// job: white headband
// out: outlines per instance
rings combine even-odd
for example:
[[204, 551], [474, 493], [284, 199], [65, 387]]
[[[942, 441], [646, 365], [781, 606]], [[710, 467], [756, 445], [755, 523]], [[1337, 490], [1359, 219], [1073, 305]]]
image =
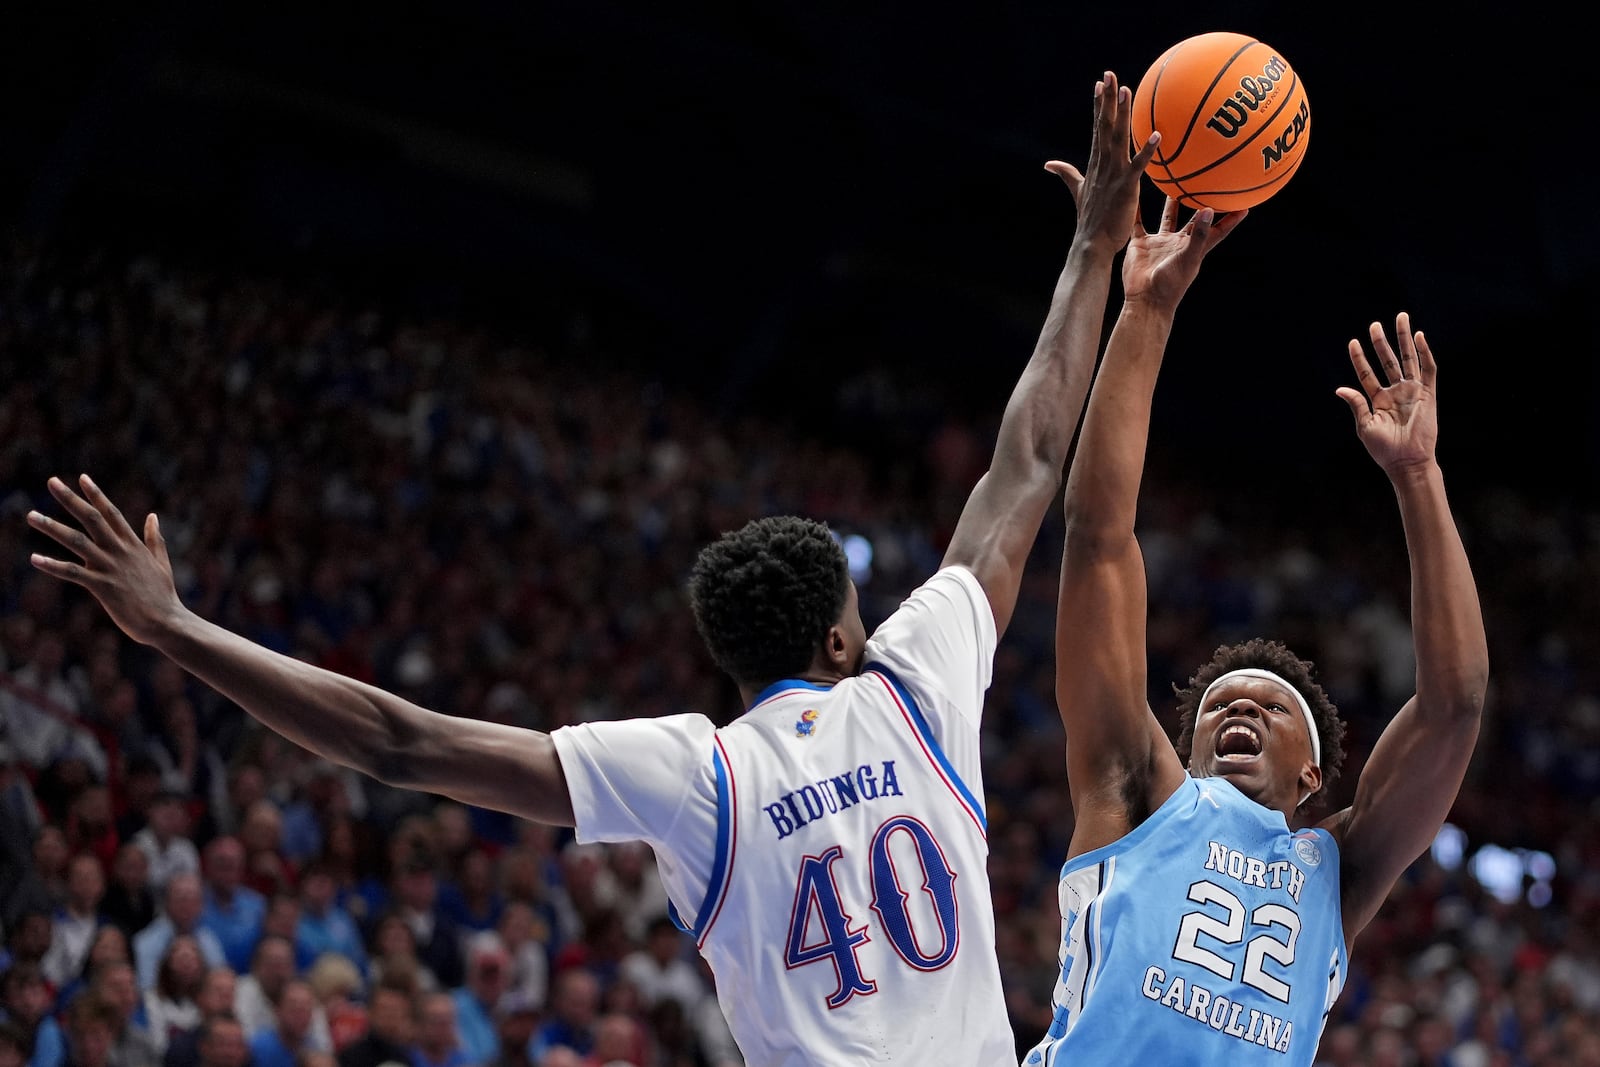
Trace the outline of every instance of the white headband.
[[1199, 702], [1198, 709], [1202, 710], [1207, 706], [1211, 693], [1224, 682], [1238, 678], [1248, 678], [1272, 681], [1287, 689], [1293, 696], [1304, 717], [1309, 734], [1315, 763], [1320, 767], [1321, 757], [1320, 736], [1309, 705], [1299, 690], [1285, 679], [1273, 672], [1259, 668], [1243, 668], [1227, 672], [1215, 679], [1206, 689]]

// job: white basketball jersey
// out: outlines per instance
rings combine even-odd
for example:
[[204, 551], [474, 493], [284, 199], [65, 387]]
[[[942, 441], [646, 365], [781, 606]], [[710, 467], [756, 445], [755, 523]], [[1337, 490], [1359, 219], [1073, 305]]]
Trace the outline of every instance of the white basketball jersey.
[[[770, 686], [737, 721], [715, 732], [701, 716], [569, 728], [556, 732], [582, 839], [618, 839], [625, 831], [653, 842], [675, 909], [714, 971], [723, 1012], [750, 1067], [817, 1067], [889, 1063], [1013, 1067], [1017, 1060], [995, 954], [976, 728], [994, 646], [991, 610], [971, 573], [950, 567], [919, 589], [868, 643], [866, 671], [828, 688], [793, 679]], [[621, 726], [637, 737], [623, 746], [613, 739]], [[601, 782], [595, 763], [609, 764]]]

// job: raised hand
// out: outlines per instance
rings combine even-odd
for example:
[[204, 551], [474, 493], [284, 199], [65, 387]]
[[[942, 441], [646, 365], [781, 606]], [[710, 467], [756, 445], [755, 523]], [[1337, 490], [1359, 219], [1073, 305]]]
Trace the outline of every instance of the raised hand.
[[170, 559], [154, 513], [145, 518], [143, 538], [136, 534], [122, 514], [86, 474], [80, 478], [81, 496], [59, 478], [50, 478], [47, 488], [82, 528], [78, 529], [32, 510], [27, 516], [28, 524], [72, 552], [81, 562], [62, 561], [35, 553], [30, 562], [41, 572], [81, 586], [93, 594], [119, 628], [136, 641], [150, 645], [169, 622], [185, 611], [176, 591]]
[[1388, 384], [1384, 384], [1371, 367], [1360, 340], [1352, 339], [1347, 349], [1362, 391], [1340, 386], [1336, 392], [1348, 404], [1355, 419], [1358, 436], [1376, 462], [1391, 475], [1406, 468], [1434, 462], [1437, 436], [1436, 397], [1436, 363], [1423, 333], [1412, 333], [1409, 316], [1403, 311], [1396, 318], [1396, 350], [1389, 343], [1381, 323], [1373, 322], [1369, 328], [1371, 343]]
[[1131, 302], [1146, 301], [1174, 308], [1196, 277], [1204, 257], [1236, 228], [1248, 214], [1248, 209], [1216, 216], [1212, 209], [1200, 208], [1183, 227], [1178, 225], [1179, 205], [1177, 200], [1167, 197], [1158, 230], [1150, 233], [1136, 211], [1131, 236], [1122, 270], [1124, 299]]
[[1119, 86], [1115, 73], [1107, 71], [1094, 88], [1096, 119], [1086, 173], [1062, 161], [1050, 161], [1044, 166], [1067, 184], [1078, 207], [1078, 234], [1099, 246], [1102, 251], [1117, 252], [1129, 241], [1128, 221], [1137, 215], [1140, 180], [1161, 139], [1159, 133], [1152, 133], [1140, 150], [1130, 158], [1128, 148], [1131, 138], [1132, 90]]

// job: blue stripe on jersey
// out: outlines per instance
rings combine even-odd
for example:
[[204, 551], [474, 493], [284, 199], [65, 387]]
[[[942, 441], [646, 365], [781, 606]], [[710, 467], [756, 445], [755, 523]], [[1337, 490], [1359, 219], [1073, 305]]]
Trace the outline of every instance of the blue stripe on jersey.
[[713, 763], [716, 778], [718, 826], [715, 850], [706, 896], [696, 916], [696, 923], [692, 928], [684, 923], [675, 906], [669, 900], [669, 916], [679, 929], [694, 936], [697, 941], [702, 938], [714, 912], [714, 905], [724, 890], [728, 872], [731, 835], [732, 810], [727, 771], [720, 748], [714, 746]]
[[833, 687], [792, 678], [777, 681], [768, 686], [755, 695], [750, 704], [750, 708], [784, 691], [795, 689], [804, 689], [821, 692], [827, 692]]
[[987, 831], [986, 816], [983, 807], [951, 765], [916, 702], [892, 671], [881, 663], [868, 664], [867, 671], [879, 673], [890, 683], [908, 709], [913, 721], [944, 775], [952, 782], [959, 794], [976, 815], [982, 830]]

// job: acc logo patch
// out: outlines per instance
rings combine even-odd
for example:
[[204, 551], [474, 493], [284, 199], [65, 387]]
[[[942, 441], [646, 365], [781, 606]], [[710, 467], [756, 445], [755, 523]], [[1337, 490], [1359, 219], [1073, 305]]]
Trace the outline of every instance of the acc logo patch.
[[1321, 860], [1320, 851], [1316, 843], [1310, 837], [1297, 837], [1294, 842], [1294, 851], [1298, 858], [1307, 865], [1314, 866], [1319, 865]]
[[819, 712], [815, 709], [808, 709], [803, 711], [800, 720], [795, 724], [797, 736], [802, 738], [813, 736], [816, 722], [819, 718]]

